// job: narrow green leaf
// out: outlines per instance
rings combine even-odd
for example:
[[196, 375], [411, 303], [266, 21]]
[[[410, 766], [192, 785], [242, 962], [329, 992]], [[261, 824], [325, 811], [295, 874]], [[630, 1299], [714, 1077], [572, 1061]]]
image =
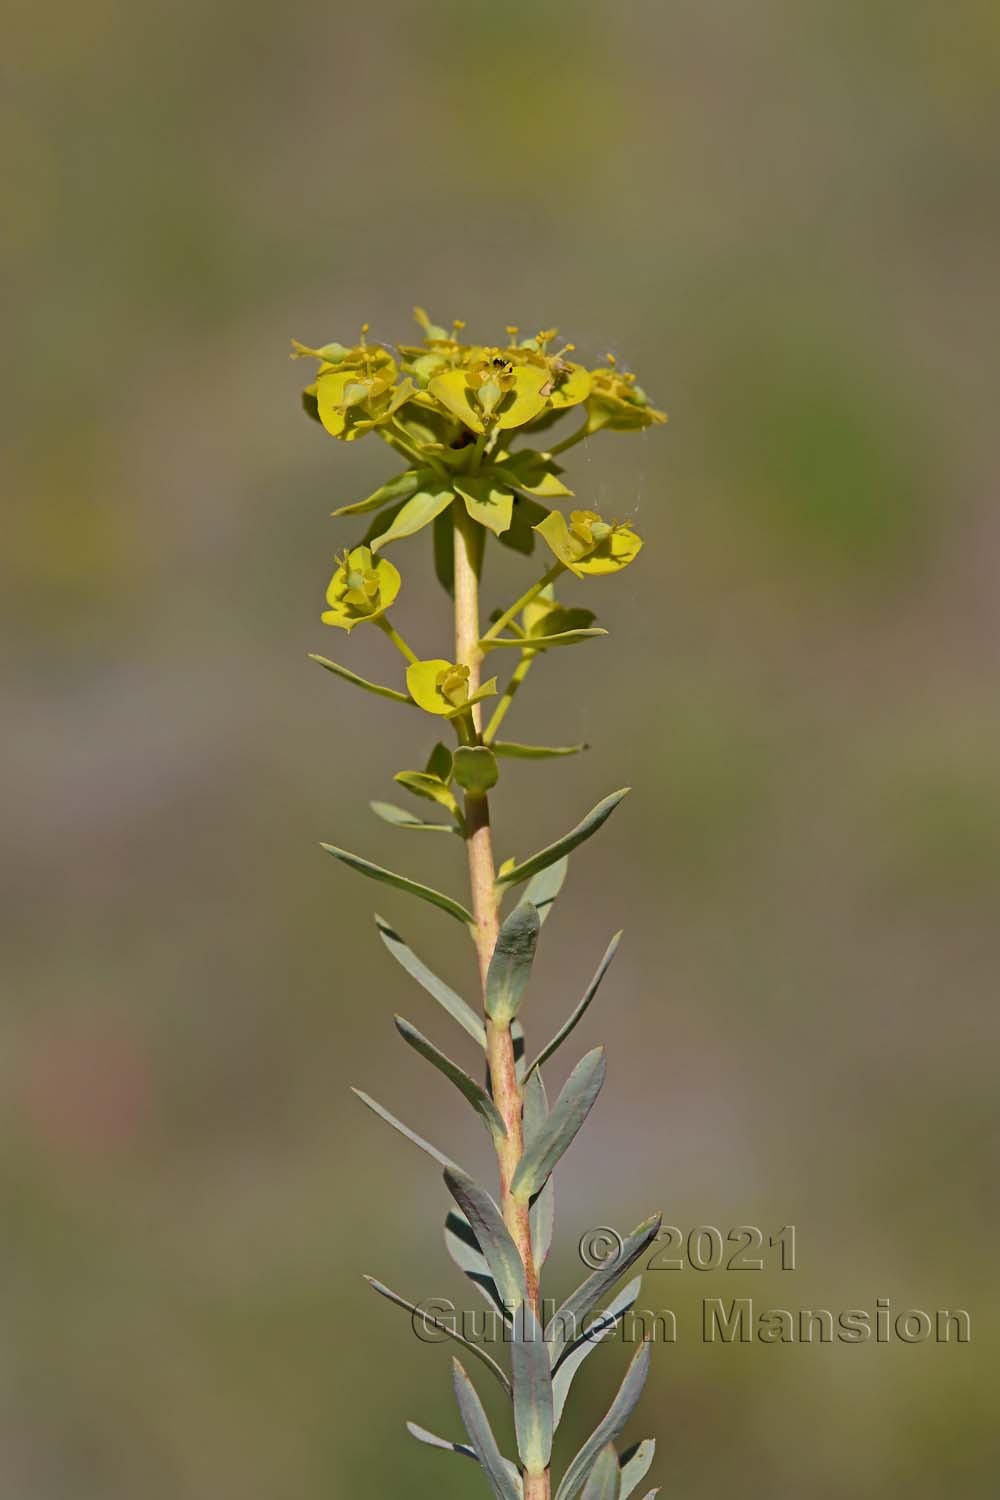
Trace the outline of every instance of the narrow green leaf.
[[448, 824], [428, 822], [393, 804], [372, 800], [369, 805], [372, 811], [381, 819], [392, 826], [407, 830], [428, 831], [457, 835], [458, 829], [452, 824]]
[[475, 919], [462, 905], [446, 895], [374, 864], [356, 855], [325, 842], [320, 847], [350, 868], [368, 877], [409, 893], [443, 910], [465, 924], [471, 925]]
[[501, 889], [517, 884], [550, 865], [588, 839], [599, 829], [627, 794], [630, 788], [623, 788], [611, 794], [596, 805], [577, 826], [553, 844], [543, 849], [522, 863], [515, 865], [499, 878], [497, 884]]
[[506, 1138], [507, 1132], [503, 1119], [492, 1100], [483, 1088], [418, 1030], [402, 1017], [396, 1014], [394, 1023], [399, 1033], [409, 1046], [428, 1061], [461, 1092], [485, 1122], [495, 1142], [499, 1142]]
[[586, 1480], [582, 1493], [582, 1500], [619, 1500], [620, 1476], [618, 1456], [613, 1443], [608, 1443], [600, 1451]]
[[537, 910], [528, 900], [522, 900], [502, 924], [488, 970], [486, 983], [485, 1010], [498, 1026], [508, 1025], [517, 1013], [530, 975], [540, 928], [540, 918]]
[[511, 1320], [509, 1312], [504, 1303], [469, 1221], [458, 1209], [448, 1212], [444, 1228], [445, 1246], [450, 1257], [454, 1263], [476, 1287], [488, 1304], [499, 1312], [508, 1324]]
[[494, 676], [480, 686], [478, 690], [469, 696], [465, 703], [455, 708], [445, 716], [450, 720], [454, 719], [465, 713], [477, 703], [496, 695], [497, 691], [497, 678]]
[[418, 492], [402, 506], [387, 529], [371, 541], [372, 552], [377, 552], [388, 543], [410, 536], [427, 526], [454, 501], [454, 491], [449, 487], [432, 487]]
[[515, 1428], [519, 1456], [526, 1471], [532, 1474], [542, 1473], [548, 1466], [551, 1456], [553, 1428], [552, 1378], [547, 1348], [543, 1340], [542, 1327], [531, 1304], [525, 1301], [514, 1316], [511, 1361]]
[[314, 653], [309, 653], [309, 659], [317, 663], [333, 674], [356, 686], [381, 697], [414, 706], [408, 695], [395, 689], [370, 682], [341, 665]]
[[620, 930], [613, 937], [583, 997], [573, 1012], [553, 1037], [541, 1050], [529, 1069], [528, 1073], [537, 1068], [551, 1056], [573, 1031], [591, 1004], [611, 963], [615, 957], [622, 935]]
[[538, 911], [540, 922], [544, 923], [556, 898], [562, 889], [568, 870], [568, 857], [563, 857], [541, 871], [529, 881], [522, 898], [534, 905]]
[[434, 778], [446, 785], [450, 782], [453, 772], [453, 758], [452, 751], [443, 743], [439, 741], [434, 746], [429, 756], [425, 769], [425, 774]]
[[572, 1382], [581, 1365], [599, 1344], [613, 1332], [624, 1313], [634, 1306], [641, 1288], [642, 1279], [640, 1275], [632, 1280], [586, 1329], [584, 1333], [566, 1350], [554, 1372], [553, 1379], [554, 1425], [558, 1427]]
[[387, 1286], [373, 1277], [367, 1275], [363, 1278], [380, 1295], [401, 1308], [419, 1316], [423, 1323], [441, 1332], [466, 1348], [488, 1368], [509, 1396], [513, 1395], [511, 1384], [505, 1372], [485, 1349], [469, 1340], [446, 1322], [439, 1319], [407, 1300]]
[[541, 1190], [555, 1166], [572, 1142], [590, 1112], [603, 1084], [606, 1070], [604, 1047], [597, 1047], [583, 1057], [571, 1073], [548, 1117], [520, 1160], [511, 1183], [511, 1194], [524, 1204]]
[[627, 1500], [647, 1474], [654, 1460], [656, 1444], [654, 1439], [646, 1439], [624, 1451], [620, 1458], [620, 1489], [619, 1500]]
[[426, 1429], [411, 1421], [406, 1421], [405, 1426], [407, 1431], [418, 1441], [428, 1446], [455, 1453], [470, 1459], [478, 1464], [479, 1461], [475, 1452], [469, 1445], [440, 1438]]
[[410, 469], [388, 481], [364, 500], [340, 508], [331, 513], [334, 518], [361, 514], [377, 510], [391, 502], [405, 500], [433, 478], [433, 471], [429, 468]]
[[442, 587], [449, 596], [454, 597], [454, 531], [451, 514], [443, 513], [435, 518], [433, 524], [433, 552], [435, 575]]
[[[551, 1176], [541, 1191], [532, 1201], [529, 1214], [535, 1270], [539, 1277], [550, 1250], [553, 1236], [555, 1203], [554, 1182]], [[548, 1116], [549, 1106], [540, 1071], [535, 1070], [524, 1083], [522, 1121], [524, 1148], [531, 1147]]]
[[510, 527], [499, 537], [500, 543], [523, 556], [530, 556], [534, 551], [536, 539], [535, 527], [544, 520], [548, 512], [545, 507], [521, 494], [515, 494]]
[[589, 744], [583, 743], [577, 745], [552, 747], [529, 745], [515, 742], [493, 741], [490, 747], [496, 756], [535, 760], [569, 756], [584, 752], [590, 748]]
[[499, 648], [515, 648], [521, 650], [541, 651], [554, 647], [567, 646], [599, 637], [607, 636], [609, 632], [601, 628], [594, 627], [585, 629], [569, 630], [550, 635], [544, 635], [515, 638], [496, 637], [479, 641], [480, 646], [484, 653]]
[[546, 1336], [554, 1369], [568, 1346], [573, 1344], [585, 1329], [586, 1320], [603, 1297], [635, 1262], [655, 1239], [662, 1222], [662, 1215], [657, 1213], [638, 1226], [624, 1241], [619, 1255], [593, 1272], [558, 1308], [546, 1326]]
[[521, 1500], [520, 1489], [515, 1483], [509, 1466], [500, 1451], [483, 1407], [468, 1376], [456, 1358], [453, 1362], [453, 1379], [455, 1392], [463, 1422], [471, 1445], [489, 1481], [497, 1500]]
[[632, 1360], [613, 1403], [602, 1421], [571, 1462], [557, 1491], [555, 1500], [574, 1500], [584, 1483], [601, 1449], [616, 1439], [626, 1424], [639, 1400], [647, 1377], [651, 1355], [651, 1345], [644, 1342]]
[[454, 752], [453, 763], [454, 780], [464, 790], [476, 795], [486, 794], [496, 783], [499, 775], [495, 758], [491, 750], [485, 745], [458, 746]]
[[415, 795], [434, 802], [448, 810], [458, 823], [462, 823], [462, 815], [457, 801], [446, 782], [441, 778], [428, 771], [413, 771], [405, 770], [394, 774], [394, 781]]
[[399, 1133], [416, 1145], [447, 1170], [462, 1171], [449, 1158], [407, 1126], [365, 1092], [353, 1087], [352, 1092], [370, 1109]]
[[483, 1022], [469, 1004], [426, 966], [412, 951], [393, 927], [376, 913], [375, 920], [382, 941], [389, 952], [405, 971], [420, 984], [467, 1033], [485, 1049], [486, 1045], [486, 1032]]
[[444, 1179], [447, 1187], [468, 1220], [504, 1303], [512, 1315], [525, 1299], [524, 1269], [518, 1251], [493, 1198], [460, 1168], [452, 1164], [445, 1168]]

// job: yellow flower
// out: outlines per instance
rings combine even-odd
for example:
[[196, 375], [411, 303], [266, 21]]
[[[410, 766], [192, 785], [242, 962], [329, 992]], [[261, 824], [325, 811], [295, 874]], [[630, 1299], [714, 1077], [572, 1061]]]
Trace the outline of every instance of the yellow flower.
[[616, 522], [607, 522], [598, 513], [588, 510], [575, 510], [570, 513], [569, 523], [560, 511], [552, 511], [535, 528], [560, 562], [577, 576], [617, 573], [633, 561], [644, 543], [632, 527]]
[[444, 410], [477, 435], [521, 426], [537, 417], [547, 408], [548, 398], [545, 391], [550, 379], [547, 369], [512, 357], [510, 352], [494, 348], [470, 347], [464, 363], [447, 369], [432, 377], [428, 382], [427, 393]]
[[618, 430], [637, 430], [647, 426], [666, 422], [667, 414], [652, 407], [645, 393], [636, 383], [635, 374], [618, 370], [614, 356], [608, 354], [608, 366], [590, 372], [591, 388], [588, 403], [588, 431], [593, 432], [603, 427]]
[[477, 702], [496, 693], [496, 677], [491, 679], [470, 696], [470, 668], [464, 664], [458, 664], [442, 659], [413, 662], [407, 669], [406, 678], [408, 692], [415, 703], [429, 713], [454, 719]]
[[462, 344], [455, 336], [465, 325], [457, 321], [450, 336], [418, 309], [416, 314], [425, 331], [425, 346], [400, 348], [405, 368], [425, 395], [419, 399], [435, 405], [477, 435], [525, 426], [549, 410], [560, 410], [586, 400], [592, 383], [589, 371], [565, 357], [575, 347], [569, 343], [553, 354], [547, 350], [556, 330], [543, 331], [534, 338], [515, 343], [516, 327], [506, 329], [511, 341], [506, 347]]
[[392, 604], [399, 593], [401, 582], [398, 570], [385, 559], [375, 560], [368, 546], [360, 546], [344, 554], [327, 588], [327, 601], [330, 607], [321, 617], [324, 623], [351, 631], [357, 624], [378, 619]]
[[548, 406], [555, 410], [565, 409], [586, 400], [591, 390], [591, 375], [582, 365], [565, 359], [566, 355], [575, 351], [575, 345], [568, 343], [551, 355], [548, 351], [548, 345], [555, 337], [558, 329], [542, 330], [534, 338], [522, 341], [515, 350], [520, 357], [545, 369], [548, 375], [546, 392]]
[[316, 381], [304, 390], [305, 409], [314, 414], [331, 435], [345, 441], [355, 440], [389, 419], [413, 393], [413, 387], [408, 378], [396, 385], [399, 372], [396, 361], [386, 349], [366, 343], [367, 325], [363, 325], [360, 343], [350, 348], [334, 343], [312, 349], [293, 340], [293, 357], [311, 357], [320, 360]]

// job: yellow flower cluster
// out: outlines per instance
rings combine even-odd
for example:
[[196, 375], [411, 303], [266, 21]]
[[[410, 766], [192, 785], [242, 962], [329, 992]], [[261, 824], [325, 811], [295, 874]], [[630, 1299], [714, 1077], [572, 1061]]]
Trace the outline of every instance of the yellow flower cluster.
[[358, 345], [348, 348], [334, 342], [317, 348], [295, 343], [292, 354], [319, 360], [316, 378], [304, 391], [304, 404], [332, 436], [350, 442], [377, 428], [392, 430], [397, 418], [404, 431], [410, 423], [445, 446], [453, 446], [464, 431], [476, 438], [514, 429], [539, 429], [564, 410], [585, 406], [587, 431], [636, 429], [667, 420], [664, 414], [652, 407], [632, 374], [620, 371], [614, 361], [593, 371], [571, 358], [576, 348], [570, 343], [552, 349], [558, 330], [550, 329], [520, 340], [516, 326], [508, 326], [504, 345], [469, 344], [459, 339], [465, 325], [457, 320], [450, 332], [432, 323], [423, 309], [415, 310], [424, 334], [423, 343], [390, 348], [367, 342], [368, 326], [364, 325]]

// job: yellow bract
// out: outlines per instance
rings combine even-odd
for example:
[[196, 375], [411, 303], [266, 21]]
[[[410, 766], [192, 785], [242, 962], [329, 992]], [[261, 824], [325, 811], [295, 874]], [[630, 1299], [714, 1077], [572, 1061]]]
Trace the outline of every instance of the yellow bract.
[[597, 512], [576, 510], [570, 513], [569, 524], [561, 512], [553, 511], [535, 528], [560, 562], [577, 576], [617, 573], [634, 560], [643, 546], [642, 539], [629, 526], [605, 521]]
[[368, 546], [359, 546], [346, 554], [334, 573], [327, 590], [327, 601], [330, 607], [321, 617], [324, 623], [350, 631], [358, 624], [380, 618], [398, 596], [401, 585], [399, 571], [385, 559], [375, 560]]

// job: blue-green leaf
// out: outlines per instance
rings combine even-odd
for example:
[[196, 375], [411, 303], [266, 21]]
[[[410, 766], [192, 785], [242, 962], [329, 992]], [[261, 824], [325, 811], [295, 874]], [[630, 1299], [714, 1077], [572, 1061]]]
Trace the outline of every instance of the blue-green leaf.
[[455, 1086], [480, 1114], [496, 1144], [506, 1138], [507, 1131], [502, 1117], [486, 1091], [417, 1029], [397, 1014], [393, 1020], [399, 1033], [409, 1046], [428, 1061]]
[[508, 1464], [501, 1453], [479, 1398], [462, 1365], [456, 1358], [453, 1362], [453, 1378], [456, 1397], [470, 1444], [488, 1478], [497, 1500], [521, 1500], [520, 1489], [515, 1483]]
[[414, 831], [430, 831], [458, 835], [458, 829], [452, 824], [436, 823], [423, 820], [394, 804], [373, 800], [369, 804], [372, 811], [382, 820], [397, 828]]
[[446, 1322], [435, 1317], [426, 1310], [412, 1303], [375, 1278], [367, 1275], [363, 1278], [373, 1289], [389, 1301], [416, 1316], [429, 1328], [434, 1328], [464, 1347], [483, 1363], [500, 1383], [508, 1396], [512, 1395], [511, 1383], [501, 1367], [484, 1348], [473, 1343]]
[[613, 1444], [609, 1443], [601, 1449], [585, 1482], [582, 1494], [582, 1500], [619, 1500], [620, 1474], [618, 1457]]
[[596, 805], [577, 826], [553, 844], [541, 850], [522, 863], [514, 865], [498, 878], [497, 885], [501, 890], [521, 882], [552, 864], [595, 834], [627, 794], [630, 788], [623, 788], [611, 794]]
[[523, 1083], [526, 1071], [525, 1048], [525, 1039], [523, 1026], [516, 1017], [510, 1024], [510, 1032], [515, 1062], [515, 1071], [518, 1082]]
[[371, 549], [374, 554], [390, 542], [404, 538], [414, 534], [428, 525], [454, 501], [454, 491], [449, 487], [442, 487], [439, 480], [431, 487], [417, 492], [401, 507], [388, 528], [372, 540]]
[[452, 1164], [446, 1167], [444, 1177], [446, 1185], [468, 1220], [506, 1308], [513, 1314], [526, 1297], [524, 1270], [518, 1250], [505, 1225], [501, 1212], [492, 1197], [461, 1169]]
[[617, 951], [622, 935], [620, 930], [613, 937], [583, 997], [568, 1019], [552, 1038], [541, 1050], [528, 1070], [528, 1076], [552, 1055], [573, 1031], [591, 1004], [610, 965]]
[[408, 1432], [418, 1441], [425, 1445], [464, 1456], [477, 1463], [479, 1462], [475, 1450], [468, 1445], [440, 1438], [426, 1429], [411, 1421], [407, 1421], [405, 1425]]
[[447, 1170], [462, 1171], [448, 1157], [408, 1127], [365, 1092], [353, 1087], [352, 1091], [372, 1111], [406, 1138], [421, 1149]]
[[472, 1007], [424, 964], [409, 948], [395, 929], [376, 913], [375, 920], [381, 939], [389, 952], [407, 973], [419, 983], [467, 1033], [485, 1049], [486, 1045], [486, 1033], [484, 1024]]
[[[542, 1190], [532, 1201], [529, 1214], [532, 1240], [533, 1258], [536, 1274], [540, 1275], [550, 1250], [553, 1236], [555, 1203], [554, 1194], [554, 1182], [551, 1176]], [[549, 1108], [540, 1072], [536, 1069], [524, 1083], [522, 1122], [524, 1147], [530, 1147], [548, 1116]]]
[[336, 518], [366, 513], [378, 509], [392, 502], [405, 500], [433, 479], [433, 471], [429, 468], [415, 468], [408, 470], [388, 481], [364, 500], [339, 508], [330, 514]]
[[516, 742], [492, 741], [490, 747], [497, 756], [510, 758], [531, 759], [543, 759], [563, 757], [577, 754], [590, 749], [589, 745], [585, 743], [569, 746], [559, 746], [553, 747], [529, 745]]
[[446, 1219], [444, 1230], [445, 1245], [450, 1258], [475, 1286], [489, 1305], [503, 1315], [505, 1322], [511, 1321], [509, 1312], [502, 1299], [482, 1250], [468, 1219], [458, 1209], [450, 1211]]
[[632, 1360], [613, 1403], [602, 1421], [571, 1462], [557, 1491], [555, 1500], [574, 1500], [584, 1483], [601, 1449], [616, 1439], [626, 1424], [640, 1398], [648, 1372], [651, 1354], [651, 1345], [644, 1342]]
[[392, 688], [370, 682], [343, 666], [317, 654], [309, 653], [309, 658], [340, 678], [366, 691], [390, 700], [415, 706], [407, 694]]
[[562, 888], [568, 871], [568, 857], [564, 856], [538, 873], [529, 881], [522, 898], [535, 906], [538, 911], [540, 922], [544, 923], [555, 900]]
[[445, 911], [466, 925], [472, 925], [474, 921], [472, 915], [461, 904], [444, 894], [372, 863], [354, 854], [323, 842], [320, 847], [350, 868], [368, 877], [409, 893]]
[[620, 1491], [619, 1500], [627, 1500], [647, 1474], [654, 1460], [656, 1444], [654, 1439], [645, 1439], [622, 1453], [620, 1460]]
[[546, 1332], [553, 1368], [557, 1365], [567, 1346], [575, 1342], [586, 1326], [586, 1320], [602, 1298], [635, 1262], [655, 1239], [662, 1221], [662, 1215], [657, 1213], [639, 1225], [624, 1241], [619, 1255], [593, 1272], [559, 1307], [547, 1324]]
[[497, 1026], [506, 1026], [516, 1015], [530, 975], [540, 927], [538, 910], [528, 900], [522, 900], [502, 924], [487, 973], [485, 1003], [486, 1011]]
[[554, 1423], [558, 1427], [570, 1387], [577, 1372], [584, 1361], [603, 1340], [613, 1332], [624, 1313], [634, 1306], [640, 1291], [642, 1279], [640, 1275], [633, 1279], [570, 1346], [563, 1355], [555, 1369], [553, 1379]]
[[515, 1428], [519, 1455], [525, 1469], [532, 1474], [542, 1473], [548, 1466], [551, 1456], [553, 1428], [552, 1378], [547, 1348], [543, 1340], [542, 1327], [530, 1302], [524, 1302], [514, 1316], [511, 1361]]
[[511, 1194], [524, 1204], [541, 1190], [555, 1166], [572, 1142], [588, 1115], [603, 1085], [606, 1070], [604, 1047], [598, 1047], [585, 1055], [571, 1073], [548, 1117], [539, 1129], [530, 1147], [526, 1148], [511, 1181]]

